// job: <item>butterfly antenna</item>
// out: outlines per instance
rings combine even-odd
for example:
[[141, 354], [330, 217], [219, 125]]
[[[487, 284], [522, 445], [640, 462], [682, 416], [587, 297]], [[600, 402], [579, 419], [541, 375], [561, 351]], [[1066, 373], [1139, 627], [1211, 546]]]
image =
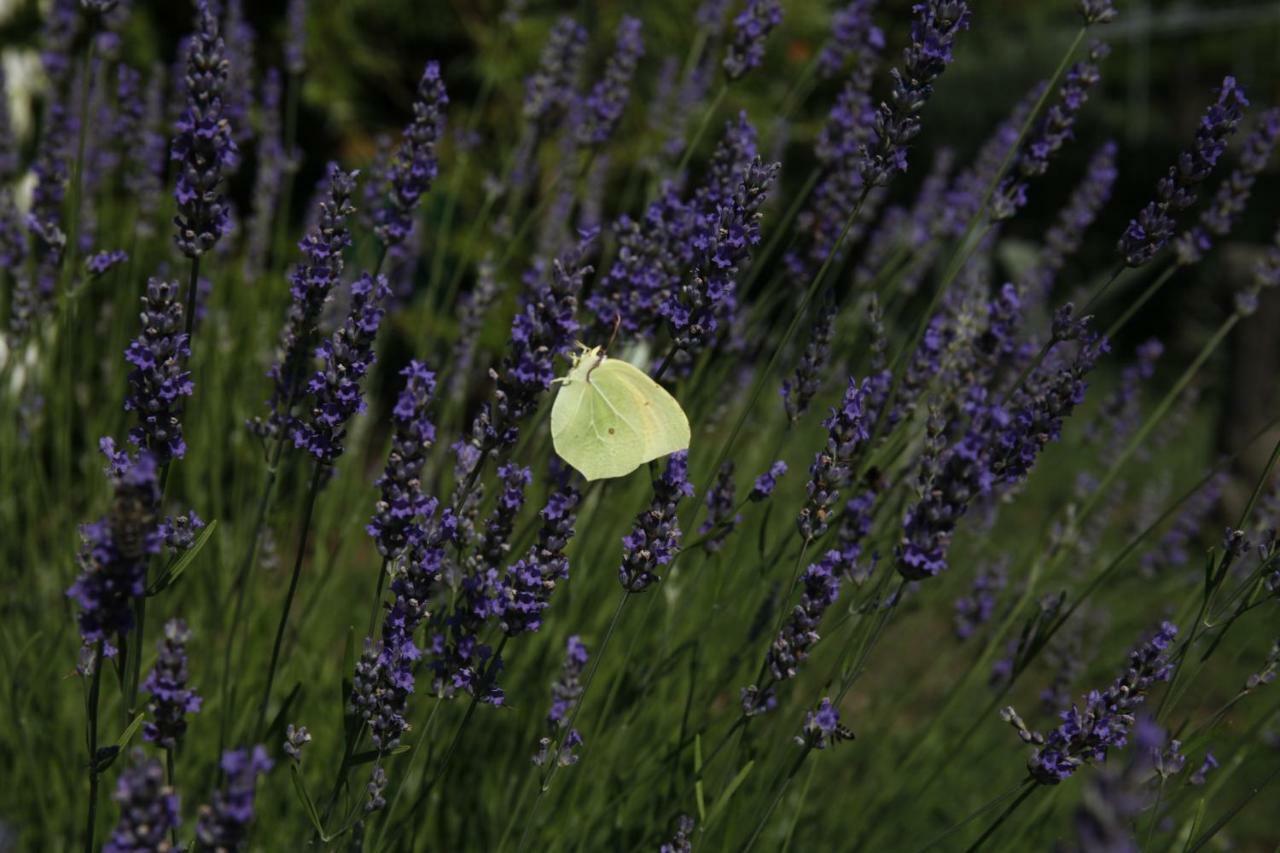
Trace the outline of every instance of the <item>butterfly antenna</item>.
[[620, 313], [615, 315], [612, 332], [609, 339], [604, 348], [603, 352], [607, 353], [615, 341], [617, 337], [621, 321], [621, 316]]

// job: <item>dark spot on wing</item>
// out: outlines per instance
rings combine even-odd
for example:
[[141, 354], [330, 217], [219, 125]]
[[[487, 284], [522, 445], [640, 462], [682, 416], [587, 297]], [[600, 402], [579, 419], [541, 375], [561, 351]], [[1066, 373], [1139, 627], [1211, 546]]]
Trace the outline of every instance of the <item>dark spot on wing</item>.
[[608, 434], [612, 435], [616, 432], [614, 428], [608, 428]]

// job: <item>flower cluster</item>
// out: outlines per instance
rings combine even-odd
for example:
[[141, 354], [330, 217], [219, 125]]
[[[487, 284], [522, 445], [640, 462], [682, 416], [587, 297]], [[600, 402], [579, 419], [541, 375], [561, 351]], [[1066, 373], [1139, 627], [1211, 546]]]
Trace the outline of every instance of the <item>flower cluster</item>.
[[853, 739], [853, 733], [839, 723], [839, 713], [830, 698], [824, 697], [815, 710], [807, 712], [801, 735], [796, 738], [797, 743], [812, 749], [824, 749], [843, 740]]
[[802, 594], [792, 613], [775, 638], [766, 657], [766, 663], [773, 678], [780, 681], [796, 677], [798, 666], [806, 660], [810, 651], [820, 638], [817, 629], [825, 612], [839, 597], [842, 582], [836, 571], [840, 558], [839, 552], [830, 552], [821, 559], [809, 565], [801, 577]]
[[284, 47], [286, 69], [291, 75], [298, 76], [306, 71], [306, 52], [308, 0], [289, 0], [287, 11], [287, 36]]
[[1135, 722], [1134, 712], [1143, 702], [1154, 685], [1169, 678], [1173, 669], [1167, 654], [1179, 630], [1172, 623], [1164, 622], [1153, 635], [1130, 653], [1127, 670], [1103, 691], [1092, 691], [1085, 696], [1082, 705], [1074, 705], [1060, 714], [1062, 723], [1047, 735], [1029, 730], [1012, 708], [1005, 709], [1001, 715], [1017, 729], [1022, 739], [1035, 747], [1027, 763], [1032, 777], [1039, 784], [1058, 784], [1073, 775], [1083, 764], [1104, 762], [1109, 749], [1123, 747]]
[[226, 780], [222, 789], [215, 792], [211, 803], [200, 807], [196, 825], [196, 840], [202, 849], [225, 850], [243, 849], [254, 814], [254, 803], [258, 776], [266, 774], [273, 765], [265, 747], [259, 745], [250, 750], [245, 749], [229, 750], [223, 753], [220, 766]]
[[561, 738], [561, 732], [568, 726], [571, 713], [581, 697], [583, 690], [581, 679], [589, 659], [588, 651], [577, 635], [571, 635], [566, 642], [565, 658], [559, 676], [551, 687], [552, 702], [546, 718], [547, 734], [540, 739], [538, 752], [533, 757], [534, 765], [543, 766], [550, 760], [552, 751], [560, 741], [556, 762], [562, 766], [572, 765], [579, 759], [574, 750], [584, 742], [579, 732], [574, 728]]
[[1019, 281], [1023, 291], [1031, 290], [1036, 298], [1046, 298], [1069, 257], [1079, 249], [1083, 236], [1109, 198], [1118, 173], [1116, 166], [1116, 143], [1108, 140], [1095, 152], [1088, 165], [1085, 175], [1047, 232], [1036, 260]]
[[874, 387], [874, 377], [860, 382], [851, 377], [841, 404], [833, 409], [823, 424], [828, 432], [824, 446], [817, 454], [810, 468], [810, 476], [807, 486], [808, 497], [797, 519], [798, 529], [806, 541], [813, 541], [827, 531], [832, 505], [838, 500], [840, 491], [852, 473], [850, 467], [857, 452], [870, 435], [869, 426], [875, 416], [870, 410], [870, 400]]
[[117, 451], [113, 440], [103, 439], [100, 446], [108, 461], [107, 471], [114, 493], [111, 509], [106, 517], [81, 527], [82, 546], [79, 558], [82, 572], [66, 593], [79, 605], [78, 622], [83, 642], [87, 645], [101, 642], [104, 656], [115, 655], [112, 637], [126, 634], [135, 624], [131, 600], [144, 594], [147, 560], [162, 547], [157, 515], [160, 498], [157, 461], [152, 454], [144, 450], [133, 456]]
[[762, 64], [764, 57], [764, 43], [769, 33], [781, 23], [783, 15], [782, 3], [777, 0], [748, 0], [744, 9], [733, 19], [733, 38], [726, 52], [723, 64], [728, 79], [735, 80]]
[[657, 569], [670, 563], [678, 552], [681, 536], [677, 512], [681, 498], [692, 496], [694, 490], [688, 479], [686, 451], [680, 451], [670, 456], [663, 474], [654, 484], [654, 494], [649, 507], [638, 516], [630, 533], [623, 538], [624, 553], [619, 570], [619, 579], [624, 589], [630, 592], [641, 592], [658, 580]]
[[1185, 266], [1198, 262], [1212, 246], [1214, 237], [1221, 238], [1227, 236], [1247, 205], [1258, 175], [1265, 169], [1280, 134], [1280, 109], [1271, 109], [1260, 115], [1257, 127], [1245, 141], [1238, 166], [1219, 186], [1213, 202], [1202, 211], [1198, 223], [1180, 235], [1175, 244], [1178, 263]]
[[147, 759], [139, 748], [131, 753], [130, 765], [119, 775], [112, 798], [120, 809], [120, 818], [103, 847], [103, 853], [134, 853], [147, 850], [162, 851], [170, 849], [170, 833], [180, 825], [179, 798], [171, 786], [166, 783], [164, 767], [157, 759]]
[[821, 389], [822, 379], [830, 357], [835, 311], [833, 306], [824, 306], [812, 326], [799, 362], [792, 377], [782, 383], [781, 393], [788, 418], [793, 425], [807, 410], [814, 395]]
[[351, 308], [344, 325], [317, 349], [316, 356], [323, 363], [306, 387], [312, 398], [310, 417], [298, 421], [292, 434], [295, 446], [310, 453], [319, 463], [332, 465], [342, 453], [347, 424], [351, 418], [366, 408], [359, 383], [374, 361], [373, 344], [384, 314], [383, 304], [389, 293], [385, 277], [366, 274], [351, 285]]
[[830, 79], [838, 75], [847, 65], [850, 57], [855, 57], [855, 62], [859, 61], [864, 53], [869, 51], [876, 52], [882, 50], [885, 44], [884, 32], [874, 24], [873, 15], [876, 0], [852, 0], [848, 4], [833, 13], [831, 27], [831, 34], [819, 53], [817, 60], [819, 73], [825, 78]]
[[686, 814], [681, 814], [677, 819], [675, 832], [671, 839], [660, 845], [659, 853], [693, 853], [692, 838], [695, 825], [694, 819]]
[[343, 253], [352, 243], [347, 221], [355, 209], [351, 202], [358, 172], [343, 172], [334, 162], [327, 166], [327, 187], [318, 206], [319, 215], [315, 224], [298, 245], [306, 260], [293, 268], [289, 275], [291, 302], [280, 335], [276, 358], [267, 374], [273, 384], [268, 416], [254, 419], [250, 426], [256, 433], [265, 437], [275, 437], [291, 426], [293, 406], [300, 400], [320, 316], [332, 291], [340, 282], [344, 268]]
[[125, 400], [125, 410], [137, 412], [139, 422], [129, 433], [131, 443], [150, 452], [161, 466], [174, 458], [183, 458], [186, 449], [180, 417], [183, 401], [193, 393], [194, 386], [185, 364], [190, 355], [189, 341], [184, 329], [184, 310], [178, 295], [178, 283], [151, 278], [142, 299], [141, 334], [131, 342], [124, 355], [133, 369], [128, 376], [128, 390]]
[[575, 101], [577, 81], [580, 75], [582, 58], [586, 48], [587, 32], [579, 23], [569, 16], [560, 18], [552, 28], [542, 51], [537, 69], [526, 81], [522, 115], [536, 128], [548, 129], [563, 118]]
[[1006, 565], [999, 564], [980, 572], [975, 576], [970, 592], [955, 601], [954, 610], [954, 633], [958, 639], [965, 640], [972, 636], [977, 629], [988, 622], [994, 614], [998, 595], [1007, 583], [1007, 574]]
[[411, 361], [400, 373], [406, 380], [392, 413], [393, 429], [390, 448], [384, 472], [374, 483], [382, 492], [366, 531], [375, 539], [380, 554], [389, 561], [397, 558], [407, 546], [411, 530], [417, 521], [434, 513], [434, 501], [423, 492], [421, 477], [427, 454], [435, 440], [435, 426], [428, 417], [427, 408], [436, 385], [436, 376], [419, 361]]
[[583, 100], [581, 107], [583, 114], [575, 132], [579, 144], [583, 146], [598, 146], [608, 141], [621, 118], [630, 97], [631, 84], [644, 49], [641, 21], [633, 16], [624, 16], [619, 24], [614, 52], [608, 60], [603, 75]]
[[231, 228], [227, 202], [220, 189], [225, 171], [233, 168], [239, 155], [228, 118], [224, 113], [224, 90], [227, 84], [229, 65], [217, 20], [207, 0], [200, 0], [197, 6], [196, 30], [187, 47], [184, 86], [187, 99], [186, 107], [176, 124], [170, 159], [178, 163], [175, 193], [178, 211], [175, 217], [177, 245], [187, 257], [198, 258], [210, 250]]
[[1099, 65], [1110, 53], [1110, 47], [1103, 42], [1094, 42], [1090, 47], [1086, 58], [1074, 64], [1067, 72], [1058, 93], [1057, 100], [1033, 129], [1017, 156], [1014, 167], [1017, 176], [1012, 174], [1003, 180], [992, 201], [992, 217], [997, 221], [1012, 218], [1026, 203], [1027, 183], [1031, 178], [1043, 175], [1047, 171], [1050, 159], [1072, 136], [1077, 116], [1088, 99], [1090, 90], [1101, 80]]
[[1132, 220], [1119, 241], [1118, 249], [1125, 264], [1130, 267], [1139, 267], [1151, 260], [1170, 240], [1177, 225], [1176, 215], [1196, 202], [1198, 187], [1210, 174], [1225, 150], [1229, 139], [1236, 131], [1248, 103], [1243, 91], [1232, 77], [1226, 77], [1217, 92], [1215, 99], [1201, 119], [1192, 148], [1180, 153], [1178, 161], [1158, 183], [1156, 197]]
[[706, 495], [707, 517], [698, 532], [704, 537], [702, 546], [707, 553], [717, 553], [741, 520], [741, 515], [737, 514], [736, 509], [734, 474], [735, 467], [732, 460], [727, 460], [721, 467], [712, 486]]
[[168, 750], [175, 750], [186, 731], [186, 715], [200, 711], [202, 699], [188, 684], [188, 677], [186, 645], [190, 638], [190, 631], [182, 620], [175, 619], [166, 622], [154, 669], [149, 673], [142, 686], [151, 696], [148, 708], [151, 720], [144, 724], [144, 738]]
[[958, 34], [969, 27], [970, 12], [966, 0], [925, 0], [915, 5], [910, 44], [904, 49], [903, 68], [892, 70], [893, 84], [890, 103], [882, 103], [876, 115], [874, 137], [863, 147], [861, 167], [864, 183], [869, 186], [886, 184], [895, 173], [907, 171], [907, 145], [918, 135], [920, 128], [918, 114], [933, 93], [933, 84], [951, 62], [953, 45]]
[[573, 534], [579, 493], [571, 486], [563, 486], [548, 497], [546, 504], [539, 514], [542, 521], [535, 543], [525, 556], [509, 567], [497, 588], [498, 625], [509, 636], [537, 631], [541, 627], [543, 614], [558, 583], [568, 578], [569, 562], [564, 550]]
[[401, 145], [389, 165], [384, 188], [386, 195], [385, 204], [375, 213], [375, 232], [385, 248], [389, 249], [405, 242], [413, 228], [413, 212], [422, 196], [429, 190], [438, 170], [436, 147], [444, 131], [444, 110], [449, 101], [437, 62], [427, 62], [417, 89], [417, 96], [413, 104], [414, 119], [404, 130]]
[[751, 492], [748, 496], [748, 500], [755, 502], [761, 502], [769, 498], [775, 490], [779, 479], [787, 473], [788, 467], [786, 461], [778, 460], [773, 462], [768, 470], [755, 479]]

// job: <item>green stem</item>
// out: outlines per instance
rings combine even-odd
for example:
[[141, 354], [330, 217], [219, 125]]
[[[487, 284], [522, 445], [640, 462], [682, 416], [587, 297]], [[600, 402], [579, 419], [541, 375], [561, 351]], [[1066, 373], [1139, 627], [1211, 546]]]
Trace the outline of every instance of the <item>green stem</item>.
[[100, 640], [95, 647], [92, 660], [93, 672], [87, 706], [88, 753], [89, 769], [89, 790], [85, 834], [84, 853], [93, 853], [96, 849], [95, 839], [96, 813], [99, 796], [98, 747], [98, 723], [102, 665], [103, 665], [102, 643]]
[[1132, 302], [1122, 314], [1106, 331], [1105, 336], [1108, 340], [1114, 340], [1117, 334], [1136, 314], [1169, 280], [1177, 270], [1182, 267], [1175, 265], [1167, 268], [1149, 285], [1137, 299]]
[[981, 848], [1033, 793], [1040, 787], [1034, 784], [1029, 784], [1022, 792], [970, 846], [966, 849], [966, 853], [975, 853]]
[[266, 718], [272, 689], [274, 682], [290, 610], [296, 593], [304, 560], [308, 534], [325, 465], [321, 462], [316, 460], [308, 489], [297, 551], [289, 585], [283, 605], [276, 632], [265, 686], [259, 709], [257, 724], [255, 730], [259, 739], [265, 735]]

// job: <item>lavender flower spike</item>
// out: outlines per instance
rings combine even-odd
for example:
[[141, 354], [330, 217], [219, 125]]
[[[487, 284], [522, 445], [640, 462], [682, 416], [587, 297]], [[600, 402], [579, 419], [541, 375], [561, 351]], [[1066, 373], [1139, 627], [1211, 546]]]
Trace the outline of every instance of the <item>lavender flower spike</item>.
[[577, 507], [580, 496], [577, 490], [569, 486], [563, 486], [548, 497], [546, 505], [540, 512], [542, 523], [535, 543], [524, 557], [509, 567], [497, 590], [500, 629], [509, 636], [536, 631], [541, 627], [543, 613], [549, 605], [551, 596], [558, 584], [569, 577], [569, 561], [564, 550], [573, 534]]
[[422, 196], [430, 189], [438, 170], [436, 146], [444, 131], [445, 116], [444, 111], [449, 102], [438, 63], [427, 62], [418, 85], [417, 96], [413, 105], [414, 119], [404, 130], [402, 143], [390, 165], [387, 177], [385, 204], [375, 215], [375, 232], [386, 250], [399, 245], [407, 239], [413, 227], [413, 212]]
[[869, 425], [874, 416], [867, 410], [874, 385], [870, 378], [861, 383], [851, 377], [839, 408], [833, 408], [824, 423], [828, 433], [825, 445], [816, 455], [810, 469], [810, 478], [807, 486], [808, 498], [797, 519], [797, 527], [806, 541], [813, 541], [827, 531], [831, 507], [838, 499], [840, 489], [850, 474], [850, 465], [856, 452], [869, 437]]
[[379, 552], [387, 559], [395, 559], [404, 551], [414, 526], [434, 511], [435, 502], [424, 494], [421, 481], [422, 471], [428, 453], [435, 440], [435, 427], [428, 417], [426, 409], [436, 386], [436, 376], [420, 362], [412, 361], [400, 372], [406, 382], [393, 410], [393, 435], [384, 473], [374, 484], [382, 491], [374, 516], [367, 528], [368, 533], [375, 538]]
[[180, 823], [179, 797], [165, 781], [165, 771], [160, 761], [147, 758], [140, 748], [131, 752], [130, 766], [121, 773], [112, 796], [120, 810], [120, 819], [102, 849], [104, 853], [137, 853], [141, 851], [164, 851], [170, 849], [170, 834]]
[[166, 749], [175, 750], [187, 729], [186, 714], [200, 711], [202, 699], [188, 684], [186, 644], [191, 636], [184, 621], [175, 619], [166, 623], [155, 667], [148, 675], [142, 686], [152, 696], [147, 709], [152, 719], [144, 725], [144, 738]]
[[112, 508], [107, 516], [80, 529], [83, 542], [79, 560], [83, 571], [66, 593], [79, 605], [78, 622], [84, 644], [102, 643], [104, 656], [113, 656], [116, 650], [110, 641], [116, 636], [127, 633], [134, 625], [132, 599], [145, 593], [146, 564], [149, 558], [160, 550], [161, 542], [157, 513], [160, 498], [156, 458], [145, 450], [132, 457], [116, 450], [113, 440], [103, 439], [100, 446], [108, 461], [108, 474], [114, 493]]
[[287, 11], [287, 34], [284, 49], [286, 70], [295, 77], [304, 73], [306, 69], [306, 49], [308, 0], [289, 0]]
[[612, 136], [630, 98], [632, 81], [639, 61], [644, 52], [641, 22], [636, 18], [624, 15], [618, 27], [615, 51], [608, 61], [603, 75], [583, 101], [584, 117], [576, 129], [576, 137], [579, 144], [585, 147], [602, 145]]
[[311, 416], [299, 420], [292, 433], [295, 446], [310, 453], [318, 462], [331, 465], [341, 456], [348, 421], [366, 408], [359, 383], [374, 361], [373, 345], [384, 314], [383, 304], [390, 292], [385, 277], [366, 274], [351, 285], [351, 309], [344, 325], [317, 349], [316, 356], [323, 364], [306, 386], [312, 398]]
[[1228, 235], [1247, 205], [1258, 175], [1265, 169], [1280, 135], [1280, 109], [1271, 109], [1261, 115], [1256, 129], [1245, 141], [1239, 165], [1219, 186], [1213, 202], [1202, 211], [1198, 223], [1183, 233], [1175, 242], [1178, 263], [1185, 266], [1198, 262], [1213, 245], [1214, 237], [1222, 238]]
[[637, 517], [631, 532], [623, 538], [624, 553], [618, 576], [622, 585], [628, 592], [641, 592], [658, 580], [655, 570], [672, 562], [678, 550], [681, 536], [677, 513], [680, 500], [693, 494], [694, 490], [687, 477], [687, 451], [681, 451], [670, 455], [665, 471], [655, 484], [653, 498], [649, 507]]
[[186, 256], [195, 259], [209, 251], [230, 229], [228, 206], [221, 190], [224, 169], [233, 168], [239, 154], [224, 109], [223, 97], [229, 70], [224, 44], [218, 30], [218, 23], [206, 0], [200, 0], [197, 6], [197, 26], [186, 53], [186, 75], [184, 84], [188, 103], [176, 124], [171, 156], [178, 164], [175, 194], [178, 211], [174, 221], [177, 226], [176, 243]]
[[129, 432], [130, 442], [152, 454], [161, 466], [176, 458], [183, 458], [186, 449], [180, 417], [184, 399], [192, 395], [194, 387], [185, 364], [190, 356], [189, 341], [184, 329], [184, 310], [178, 295], [179, 284], [154, 278], [148, 280], [147, 293], [142, 297], [141, 332], [124, 353], [133, 368], [128, 377], [129, 389], [125, 399], [125, 410], [137, 412], [139, 423]]
[[788, 464], [782, 460], [776, 460], [766, 472], [757, 477], [747, 498], [752, 502], [761, 502], [769, 498], [775, 490], [778, 480], [788, 472]]
[[254, 802], [258, 776], [267, 773], [273, 764], [265, 748], [259, 744], [250, 751], [245, 749], [230, 750], [223, 753], [221, 767], [226, 780], [223, 788], [215, 792], [211, 804], [200, 806], [196, 827], [197, 850], [231, 851], [243, 849], [247, 840], [249, 828], [254, 816]]
[[746, 8], [733, 19], [733, 38], [726, 52], [723, 64], [728, 80], [736, 80], [763, 63], [764, 55], [764, 43], [769, 33], [781, 23], [783, 15], [782, 4], [777, 0], [748, 0]]
[[1118, 249], [1125, 264], [1130, 267], [1139, 267], [1151, 260], [1170, 240], [1177, 225], [1176, 215], [1195, 203], [1198, 187], [1210, 174], [1225, 150], [1229, 139], [1236, 131], [1248, 102], [1234, 78], [1226, 76], [1213, 102], [1202, 117], [1191, 149], [1180, 154], [1178, 161], [1158, 183], [1156, 198], [1140, 211], [1136, 219], [1132, 220], [1119, 241]]
[[332, 290], [340, 281], [344, 267], [343, 253], [352, 241], [347, 221], [355, 209], [350, 200], [355, 188], [357, 172], [344, 172], [334, 162], [328, 165], [328, 193], [320, 205], [320, 215], [316, 225], [299, 244], [305, 259], [289, 273], [291, 302], [280, 336], [276, 359], [267, 374], [273, 383], [268, 416], [253, 419], [249, 428], [263, 437], [276, 437], [291, 426], [293, 407], [300, 399], [320, 316]]
[[1012, 708], [1002, 710], [1002, 716], [1016, 728], [1024, 741], [1036, 747], [1027, 763], [1031, 776], [1038, 783], [1048, 785], [1058, 784], [1071, 776], [1084, 764], [1105, 762], [1109, 749], [1123, 747], [1135, 721], [1134, 712], [1145, 700], [1147, 693], [1159, 682], [1168, 680], [1174, 670], [1167, 654], [1179, 629], [1166, 621], [1150, 638], [1132, 651], [1126, 671], [1104, 691], [1092, 691], [1084, 697], [1083, 707], [1075, 706], [1061, 712], [1062, 723], [1046, 736], [1029, 730]]
[[1114, 0], [1079, 0], [1079, 10], [1087, 26], [1102, 23], [1107, 23], [1113, 20], [1118, 14], [1114, 5]]
[[953, 60], [952, 49], [955, 37], [969, 26], [970, 11], [965, 0], [925, 0], [915, 5], [910, 44], [904, 51], [903, 68], [891, 71], [894, 81], [890, 103], [882, 103], [876, 118], [875, 138], [862, 153], [862, 170], [866, 186], [885, 185], [895, 173], [907, 170], [907, 146], [920, 131], [918, 114], [933, 92], [933, 83]]
[[[552, 703], [546, 719], [548, 733], [539, 740], [539, 750], [533, 757], [534, 765], [543, 766], [550, 760], [551, 749], [556, 743], [583, 691], [581, 679], [589, 658], [588, 651], [577, 635], [572, 635], [567, 639], [565, 656], [560, 675], [551, 687]], [[564, 736], [556, 761], [560, 766], [568, 766], [577, 762], [578, 758], [574, 750], [584, 742], [580, 734], [575, 728]]]
[[540, 132], [545, 132], [563, 117], [575, 100], [575, 90], [587, 39], [586, 29], [571, 17], [563, 16], [553, 26], [541, 53], [537, 70], [526, 79], [523, 109], [524, 118]]

